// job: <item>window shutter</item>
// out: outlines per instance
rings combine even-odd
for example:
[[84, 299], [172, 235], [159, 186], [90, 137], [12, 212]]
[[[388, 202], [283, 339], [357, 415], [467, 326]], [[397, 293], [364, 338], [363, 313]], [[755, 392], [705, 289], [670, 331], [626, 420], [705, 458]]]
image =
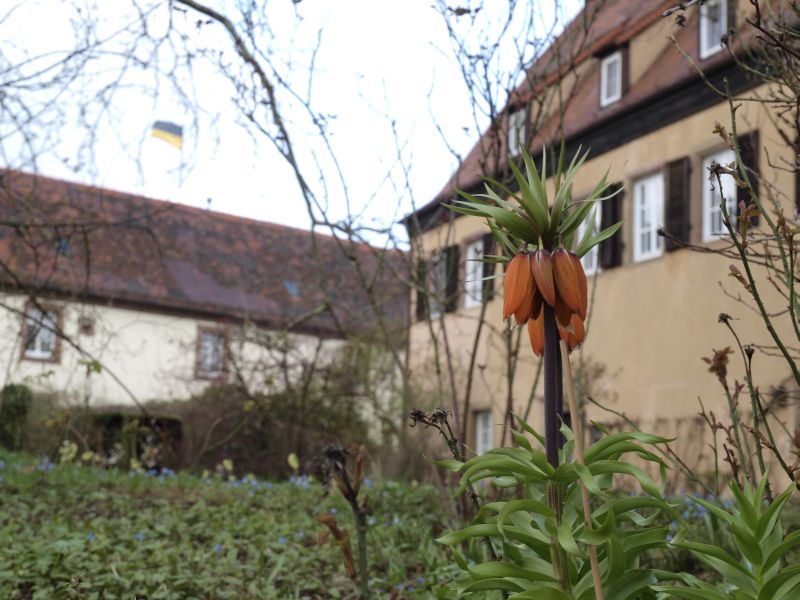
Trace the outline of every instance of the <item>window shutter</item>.
[[[759, 189], [759, 178], [760, 174], [759, 165], [759, 136], [758, 129], [747, 134], [738, 137], [740, 154], [743, 164], [747, 169], [747, 174], [751, 184], [758, 195]], [[739, 202], [743, 202], [748, 206], [752, 201], [749, 190], [742, 188], [737, 188], [737, 212]], [[753, 226], [758, 226], [760, 216], [756, 215], [751, 218], [750, 223]]]
[[[599, 250], [600, 265], [604, 270], [622, 265], [622, 237], [620, 229], [611, 237], [600, 243]], [[622, 213], [623, 191], [611, 198], [601, 203], [601, 231], [622, 220]], [[621, 184], [616, 184], [609, 189], [609, 193], [621, 187]]]
[[621, 58], [620, 65], [621, 89], [621, 96], [624, 97], [628, 91], [629, 85], [629, 46], [627, 45], [620, 48], [620, 54]]
[[[690, 185], [691, 163], [689, 156], [667, 163], [665, 218], [665, 231], [680, 242], [688, 243], [691, 226], [690, 219]], [[669, 238], [665, 239], [665, 248], [667, 252], [679, 249], [681, 245]]]
[[459, 284], [459, 246], [451, 246], [446, 249], [446, 264], [447, 276], [446, 289], [445, 312], [454, 312], [457, 308]]
[[800, 215], [800, 166], [795, 166], [795, 207]]
[[417, 263], [417, 282], [416, 307], [416, 319], [419, 321], [425, 319], [428, 313], [428, 301], [426, 284], [427, 266], [425, 261], [421, 259]]
[[[483, 300], [486, 302], [492, 300], [494, 296], [495, 283], [494, 279], [485, 279], [494, 275], [496, 266], [496, 263], [483, 263], [483, 275], [484, 279], [483, 286]], [[483, 257], [494, 254], [495, 250], [495, 239], [493, 234], [487, 234], [483, 236]]]
[[736, 29], [736, 12], [737, 0], [726, 0], [727, 20], [727, 29], [725, 34], [729, 36], [729, 32]]

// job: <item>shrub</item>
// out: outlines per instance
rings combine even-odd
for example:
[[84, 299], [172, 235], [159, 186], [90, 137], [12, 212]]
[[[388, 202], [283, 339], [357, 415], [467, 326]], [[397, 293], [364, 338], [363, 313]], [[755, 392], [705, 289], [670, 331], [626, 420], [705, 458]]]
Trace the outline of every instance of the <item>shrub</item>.
[[367, 427], [353, 404], [336, 395], [311, 394], [301, 401], [290, 392], [269, 396], [249, 394], [236, 385], [211, 386], [201, 394], [185, 401], [159, 405], [161, 409], [168, 408], [183, 424], [183, 466], [199, 470], [212, 469], [224, 459], [232, 460], [237, 472], [282, 477], [290, 475], [292, 470], [285, 460], [290, 453], [296, 453], [302, 466], [322, 448], [333, 441], [349, 442], [366, 439]]
[[0, 391], [0, 442], [8, 449], [17, 450], [22, 447], [24, 436], [26, 419], [32, 403], [32, 393], [29, 387], [22, 384], [7, 384]]

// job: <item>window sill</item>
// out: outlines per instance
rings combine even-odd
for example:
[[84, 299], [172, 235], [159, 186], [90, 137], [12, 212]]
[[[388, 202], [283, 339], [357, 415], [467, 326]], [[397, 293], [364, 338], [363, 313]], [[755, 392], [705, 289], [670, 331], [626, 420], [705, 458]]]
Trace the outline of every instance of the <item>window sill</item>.
[[44, 356], [39, 356], [23, 354], [21, 357], [22, 360], [31, 362], [40, 363], [58, 364], [60, 361], [58, 355], [52, 355], [48, 357]]

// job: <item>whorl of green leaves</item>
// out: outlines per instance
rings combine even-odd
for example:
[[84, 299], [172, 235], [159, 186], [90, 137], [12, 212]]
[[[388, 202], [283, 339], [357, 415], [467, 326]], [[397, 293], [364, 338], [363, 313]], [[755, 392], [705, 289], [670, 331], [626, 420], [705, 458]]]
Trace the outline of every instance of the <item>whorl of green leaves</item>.
[[[559, 467], [555, 468], [548, 463], [545, 453], [535, 447], [526, 432], [543, 444], [541, 436], [519, 418], [520, 431], [513, 431], [516, 447], [493, 449], [464, 463], [444, 460], [441, 465], [461, 473], [459, 493], [468, 485], [487, 479], [501, 487], [516, 487], [519, 492], [513, 500], [486, 503], [469, 526], [441, 537], [438, 542], [449, 545], [464, 575], [458, 581], [460, 593], [466, 594], [483, 590], [503, 590], [510, 599], [594, 600], [594, 591], [587, 544], [596, 544], [605, 595], [608, 600], [631, 600], [639, 598], [658, 582], [657, 571], [640, 567], [640, 556], [645, 550], [666, 547], [669, 529], [663, 526], [663, 514], [678, 519], [676, 508], [664, 501], [663, 488], [641, 468], [623, 460], [624, 455], [633, 455], [657, 467], [663, 472], [666, 468], [662, 460], [646, 446], [669, 441], [656, 436], [635, 432], [624, 432], [607, 435], [586, 450], [585, 464], [568, 461], [574, 450], [574, 438], [570, 429], [561, 427], [566, 440]], [[551, 561], [551, 549], [554, 542], [566, 552], [568, 573], [573, 587], [570, 597], [560, 589]], [[471, 566], [459, 549], [465, 544], [477, 552], [482, 547], [480, 542], [488, 536], [502, 560], [487, 560]], [[560, 522], [549, 505], [545, 491], [550, 483], [564, 484], [564, 513]], [[611, 492], [615, 474], [636, 482], [643, 492], [637, 496], [622, 496]], [[592, 530], [586, 529], [578, 481], [582, 481], [592, 495]], [[619, 527], [625, 521], [631, 526]]]
[[495, 256], [494, 260], [504, 262], [523, 249], [564, 247], [573, 251], [579, 256], [583, 256], [592, 248], [615, 233], [621, 227], [621, 221], [595, 234], [590, 226], [580, 240], [576, 239], [577, 230], [581, 224], [587, 221], [595, 223], [597, 203], [608, 199], [619, 193], [619, 189], [610, 192], [606, 173], [587, 197], [577, 203], [572, 200], [571, 188], [576, 175], [588, 156], [588, 151], [581, 154], [580, 148], [565, 170], [565, 149], [562, 145], [554, 181], [555, 188], [552, 202], [548, 200], [547, 187], [547, 150], [543, 150], [540, 172], [525, 148], [520, 148], [525, 170], [524, 174], [511, 158], [509, 163], [518, 191], [490, 178], [484, 178], [486, 193], [474, 195], [458, 190], [463, 200], [457, 200], [450, 208], [459, 213], [486, 218], [488, 225], [504, 250], [505, 256]]
[[659, 579], [675, 579], [687, 587], [660, 585], [652, 588], [668, 597], [696, 600], [791, 600], [800, 598], [800, 564], [785, 564], [784, 558], [791, 549], [800, 545], [800, 530], [784, 535], [779, 516], [796, 487], [792, 485], [770, 503], [765, 502], [765, 490], [768, 482], [765, 476], [756, 488], [745, 481], [743, 490], [735, 481], [730, 486], [734, 501], [729, 511], [699, 498], [694, 499], [731, 530], [739, 554], [735, 556], [715, 545], [687, 541], [682, 533], [670, 545], [688, 550], [699, 560], [722, 576], [722, 584], [713, 585], [690, 574], [660, 575]]

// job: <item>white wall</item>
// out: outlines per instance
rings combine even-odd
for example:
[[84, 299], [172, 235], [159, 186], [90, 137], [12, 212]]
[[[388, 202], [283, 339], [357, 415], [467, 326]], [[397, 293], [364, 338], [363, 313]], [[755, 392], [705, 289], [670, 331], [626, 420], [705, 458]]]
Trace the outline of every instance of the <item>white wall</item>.
[[[134, 403], [133, 396], [139, 401], [183, 399], [202, 391], [211, 382], [194, 378], [198, 327], [223, 327], [221, 323], [148, 311], [93, 304], [70, 303], [46, 299], [39, 300], [43, 305], [61, 307], [63, 332], [103, 366], [100, 372], [90, 372], [86, 365], [91, 359], [60, 339], [60, 357], [57, 363], [30, 360], [22, 357], [22, 324], [26, 298], [20, 295], [2, 295], [0, 299], [0, 383], [26, 383], [36, 390], [58, 393], [64, 400], [71, 402], [89, 401], [93, 405]], [[313, 336], [293, 334], [289, 336], [254, 328], [228, 325], [232, 361], [239, 365], [244, 381], [255, 391], [267, 392], [284, 387], [286, 371], [291, 378], [299, 375], [299, 362], [313, 358], [319, 340]], [[344, 343], [340, 340], [324, 340], [319, 358], [322, 362]], [[86, 336], [80, 332], [79, 321], [81, 317], [92, 319], [95, 333]], [[288, 365], [287, 369], [278, 368], [281, 362]], [[233, 373], [228, 373], [227, 381], [233, 381]]]

